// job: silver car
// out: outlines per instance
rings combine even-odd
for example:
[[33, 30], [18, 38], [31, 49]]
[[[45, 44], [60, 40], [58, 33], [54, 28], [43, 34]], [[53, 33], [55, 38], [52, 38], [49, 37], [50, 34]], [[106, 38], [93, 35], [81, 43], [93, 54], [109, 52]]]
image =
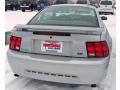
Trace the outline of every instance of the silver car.
[[105, 13], [109, 13], [113, 15], [114, 13], [114, 7], [113, 9], [114, 5], [113, 7], [113, 1], [111, 0], [101, 0], [99, 5], [100, 7], [98, 9], [100, 14]]
[[12, 32], [12, 34], [10, 38], [10, 42], [9, 49], [7, 53], [8, 60], [11, 67], [16, 77], [17, 76], [22, 76], [40, 80], [63, 83], [72, 84], [88, 84], [94, 86], [98, 84], [105, 78], [107, 70], [109, 63], [112, 46], [112, 40], [104, 24], [103, 23], [102, 19], [108, 19], [105, 17], [100, 18], [99, 14], [94, 7], [86, 5], [67, 4], [62, 4], [64, 5], [56, 5], [50, 6], [46, 8], [37, 14], [25, 25], [19, 25], [15, 26]]

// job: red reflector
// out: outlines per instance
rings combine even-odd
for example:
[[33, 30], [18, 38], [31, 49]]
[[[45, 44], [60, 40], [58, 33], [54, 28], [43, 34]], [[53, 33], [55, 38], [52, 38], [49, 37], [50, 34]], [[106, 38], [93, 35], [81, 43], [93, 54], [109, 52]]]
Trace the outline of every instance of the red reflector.
[[106, 41], [101, 41], [97, 42], [86, 42], [86, 46], [88, 57], [105, 57], [109, 55], [109, 48]]
[[13, 50], [18, 50], [19, 52], [21, 43], [21, 38], [19, 37], [11, 36], [10, 39], [10, 43], [9, 48]]

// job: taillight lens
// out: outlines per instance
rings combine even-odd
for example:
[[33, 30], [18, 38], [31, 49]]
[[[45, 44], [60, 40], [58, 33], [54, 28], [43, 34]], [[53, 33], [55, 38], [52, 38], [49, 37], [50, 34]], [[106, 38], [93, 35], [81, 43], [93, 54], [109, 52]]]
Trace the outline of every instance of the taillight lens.
[[87, 43], [87, 50], [88, 56], [95, 56], [95, 54], [94, 43], [90, 42], [88, 43], [87, 41], [86, 45]]
[[9, 47], [10, 49], [19, 51], [20, 50], [21, 42], [21, 37], [11, 36], [10, 39], [10, 43]]
[[109, 49], [108, 45], [106, 41], [100, 41], [98, 42], [86, 42], [86, 46], [88, 57], [105, 57], [109, 55]]
[[108, 42], [101, 42], [102, 50], [103, 50], [103, 54], [104, 56], [108, 56], [109, 54], [109, 49], [107, 43]]

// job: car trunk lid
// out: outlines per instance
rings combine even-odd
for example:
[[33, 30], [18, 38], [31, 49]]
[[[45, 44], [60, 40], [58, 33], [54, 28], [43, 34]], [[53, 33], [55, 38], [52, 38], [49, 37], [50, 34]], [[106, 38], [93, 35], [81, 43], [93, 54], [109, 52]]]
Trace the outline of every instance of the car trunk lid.
[[12, 34], [16, 36], [22, 37], [22, 39], [20, 51], [31, 53], [41, 54], [54, 55], [66, 56], [77, 57], [87, 57], [86, 44], [86, 42], [93, 41], [100, 41], [101, 34], [102, 30], [101, 28], [89, 27], [79, 27], [61, 26], [52, 26], [30, 25], [20, 25], [16, 26], [17, 30]]

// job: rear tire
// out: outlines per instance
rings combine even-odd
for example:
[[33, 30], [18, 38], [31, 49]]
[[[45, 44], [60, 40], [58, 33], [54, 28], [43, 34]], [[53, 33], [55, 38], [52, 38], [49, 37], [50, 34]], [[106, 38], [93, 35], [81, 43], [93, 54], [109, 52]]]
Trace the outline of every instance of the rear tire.
[[40, 11], [40, 9], [36, 9], [39, 11]]
[[115, 15], [113, 14], [115, 13], [111, 12], [112, 15]]
[[5, 10], [6, 11], [7, 11], [6, 7]]
[[29, 8], [31, 11], [31, 12], [35, 9], [33, 7], [29, 7]]
[[99, 12], [100, 15], [104, 14], [102, 13], [104, 12]]
[[22, 9], [22, 12], [25, 12], [25, 9]]

